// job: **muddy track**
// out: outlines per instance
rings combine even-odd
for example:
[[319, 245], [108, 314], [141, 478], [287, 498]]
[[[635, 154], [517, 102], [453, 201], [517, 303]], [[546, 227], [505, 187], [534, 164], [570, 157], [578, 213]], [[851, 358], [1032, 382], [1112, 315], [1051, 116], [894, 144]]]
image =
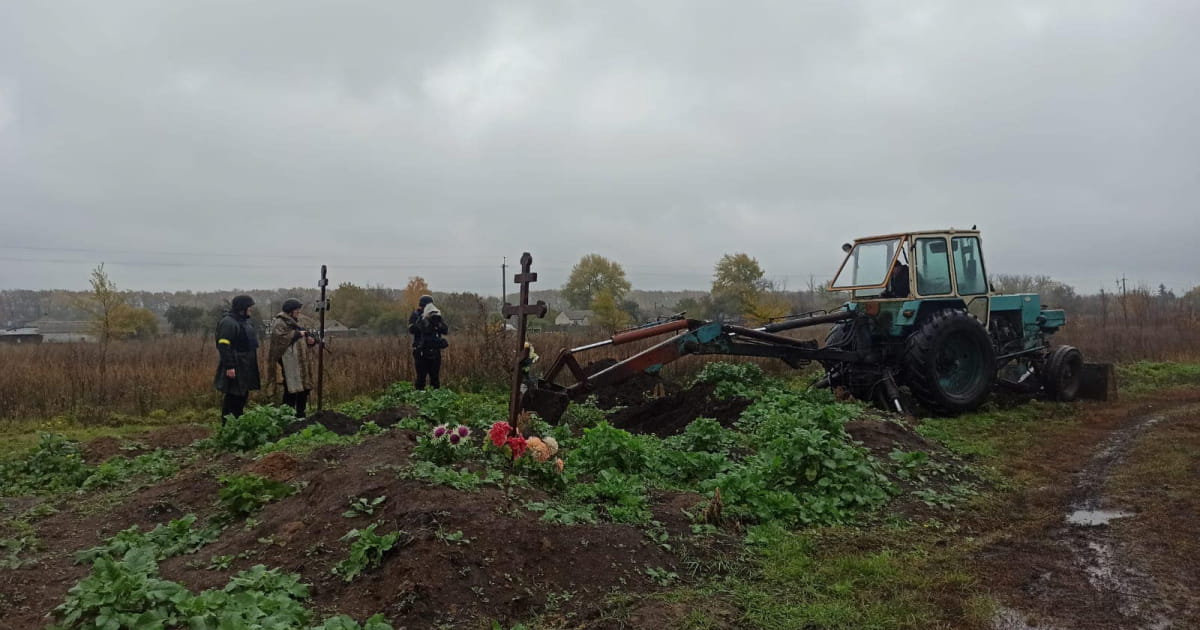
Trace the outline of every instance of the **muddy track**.
[[1190, 627], [1179, 623], [1136, 540], [1121, 534], [1112, 525], [1120, 519], [1137, 519], [1137, 514], [1108, 494], [1107, 488], [1141, 438], [1153, 428], [1199, 412], [1200, 407], [1193, 403], [1139, 414], [1128, 419], [1101, 441], [1081, 468], [1073, 476], [1060, 522], [1045, 532], [1051, 538], [1046, 548], [1061, 556], [1058, 561], [1048, 560], [1049, 569], [1043, 571], [1023, 589], [1032, 601], [1024, 603], [1043, 612], [1031, 618], [1022, 605], [1000, 608], [994, 623], [997, 630], [1165, 629]]

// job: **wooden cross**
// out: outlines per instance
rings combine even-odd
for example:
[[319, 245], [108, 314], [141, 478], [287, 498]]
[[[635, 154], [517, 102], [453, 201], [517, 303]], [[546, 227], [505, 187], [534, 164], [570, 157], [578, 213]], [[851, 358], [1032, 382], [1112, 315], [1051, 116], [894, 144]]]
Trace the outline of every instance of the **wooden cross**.
[[540, 300], [534, 305], [529, 304], [529, 285], [537, 280], [537, 273], [531, 272], [532, 258], [531, 253], [525, 252], [520, 259], [521, 273], [514, 275], [514, 282], [520, 286], [520, 302], [516, 306], [506, 303], [501, 310], [506, 319], [518, 315], [518, 344], [510, 396], [509, 425], [515, 427], [520, 408], [521, 400], [522, 363], [528, 358], [528, 352], [525, 346], [527, 330], [527, 319], [529, 315], [535, 315], [540, 318], [544, 318], [548, 309], [546, 304]]

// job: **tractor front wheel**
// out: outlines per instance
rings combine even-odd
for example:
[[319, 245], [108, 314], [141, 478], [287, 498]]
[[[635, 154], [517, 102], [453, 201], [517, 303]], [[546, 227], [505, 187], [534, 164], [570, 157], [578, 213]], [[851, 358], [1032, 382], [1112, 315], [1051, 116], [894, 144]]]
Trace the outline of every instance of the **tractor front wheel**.
[[955, 414], [975, 410], [985, 401], [992, 389], [996, 375], [995, 353], [989, 336], [980, 322], [964, 310], [945, 309], [932, 314], [906, 341], [904, 360], [905, 381], [915, 398], [930, 410], [938, 413]]
[[1046, 392], [1052, 399], [1062, 402], [1069, 402], [1076, 399], [1081, 382], [1083, 363], [1081, 352], [1073, 346], [1056, 346], [1046, 357], [1043, 363], [1042, 385]]

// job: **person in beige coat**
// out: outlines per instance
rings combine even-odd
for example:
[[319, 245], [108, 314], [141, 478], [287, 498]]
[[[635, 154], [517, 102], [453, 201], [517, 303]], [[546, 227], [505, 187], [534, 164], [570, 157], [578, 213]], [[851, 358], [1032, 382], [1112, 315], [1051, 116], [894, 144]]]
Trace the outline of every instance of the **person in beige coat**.
[[315, 385], [316, 344], [318, 340], [300, 324], [299, 318], [303, 303], [293, 298], [285, 301], [280, 312], [273, 319], [269, 333], [270, 341], [268, 356], [267, 381], [282, 392], [282, 403], [294, 408], [299, 419], [304, 417], [309, 393]]

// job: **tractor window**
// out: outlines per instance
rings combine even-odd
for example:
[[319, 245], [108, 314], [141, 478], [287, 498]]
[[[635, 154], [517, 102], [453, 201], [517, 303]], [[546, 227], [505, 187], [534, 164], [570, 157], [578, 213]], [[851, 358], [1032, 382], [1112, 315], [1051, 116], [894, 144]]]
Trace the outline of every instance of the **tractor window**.
[[900, 249], [900, 238], [884, 241], [858, 242], [849, 253], [831, 287], [834, 291], [857, 287], [882, 287], [888, 280], [892, 264]]
[[917, 239], [916, 244], [917, 284], [917, 292], [921, 295], [941, 295], [951, 293], [950, 267], [947, 253], [946, 240], [942, 237]]
[[953, 237], [952, 242], [953, 256], [959, 295], [978, 295], [987, 293], [987, 285], [981, 255], [978, 237]]

